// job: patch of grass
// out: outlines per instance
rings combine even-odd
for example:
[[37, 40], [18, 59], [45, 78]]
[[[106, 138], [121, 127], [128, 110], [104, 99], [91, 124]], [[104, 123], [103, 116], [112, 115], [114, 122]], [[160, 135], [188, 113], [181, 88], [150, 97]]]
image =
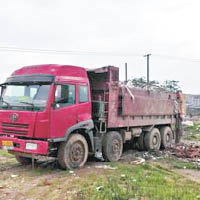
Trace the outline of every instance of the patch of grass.
[[174, 168], [181, 169], [191, 169], [200, 170], [200, 166], [195, 163], [187, 162], [178, 162], [174, 164]]
[[194, 125], [192, 126], [188, 126], [184, 127], [184, 131], [185, 133], [183, 137], [184, 139], [191, 140], [200, 141], [200, 122], [194, 122]]
[[178, 169], [187, 169], [200, 170], [200, 167], [197, 163], [193, 162], [188, 162], [180, 160], [173, 158], [166, 158], [165, 161], [167, 161], [168, 164], [172, 167]]
[[85, 185], [79, 181], [81, 190], [79, 192], [85, 199], [94, 200], [102, 199], [113, 200], [124, 200], [133, 198], [134, 199], [150, 199], [154, 200], [159, 199], [188, 199], [198, 199], [200, 194], [200, 190], [199, 185], [190, 181], [186, 181], [180, 176], [160, 166], [152, 166], [148, 164], [138, 166], [134, 166], [127, 164], [119, 164], [119, 163], [115, 165], [118, 169], [114, 171], [109, 174], [96, 178], [91, 182], [90, 178], [87, 178], [87, 182]]
[[8, 153], [7, 150], [4, 150], [0, 149], [0, 169], [5, 168], [9, 165], [12, 164], [16, 164], [17, 162], [15, 158], [12, 154]]
[[39, 167], [35, 167], [34, 169], [29, 169], [31, 170], [30, 174], [31, 172], [31, 176], [41, 176], [49, 174], [56, 173], [57, 170], [55, 169], [54, 171], [51, 169]]
[[1, 149], [0, 150], [0, 156], [10, 158], [14, 158], [14, 155], [7, 152], [9, 151]]

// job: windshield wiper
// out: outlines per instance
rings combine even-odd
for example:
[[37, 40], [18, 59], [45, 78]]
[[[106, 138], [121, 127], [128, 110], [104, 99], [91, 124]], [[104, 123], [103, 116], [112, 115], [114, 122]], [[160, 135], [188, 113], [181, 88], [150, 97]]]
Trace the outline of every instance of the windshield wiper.
[[11, 107], [10, 103], [8, 103], [8, 102], [3, 100], [2, 98], [0, 101], [1, 102], [2, 102], [6, 104], [7, 104], [7, 106]]
[[33, 103], [21, 101], [18, 103], [23, 103], [29, 105], [33, 106], [32, 107], [33, 110], [35, 107]]

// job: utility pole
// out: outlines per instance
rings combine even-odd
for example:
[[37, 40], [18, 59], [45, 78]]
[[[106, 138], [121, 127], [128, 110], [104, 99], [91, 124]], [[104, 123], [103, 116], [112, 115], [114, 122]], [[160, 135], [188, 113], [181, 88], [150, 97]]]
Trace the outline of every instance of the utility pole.
[[149, 76], [149, 58], [151, 55], [152, 54], [147, 54], [143, 56], [146, 57], [147, 57], [147, 83], [148, 85], [150, 81]]
[[125, 81], [127, 84], [128, 79], [127, 81], [127, 63], [125, 63]]

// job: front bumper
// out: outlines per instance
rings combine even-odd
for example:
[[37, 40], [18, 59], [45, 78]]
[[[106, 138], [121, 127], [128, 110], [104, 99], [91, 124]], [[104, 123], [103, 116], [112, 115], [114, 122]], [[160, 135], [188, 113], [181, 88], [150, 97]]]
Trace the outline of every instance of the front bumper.
[[[45, 141], [33, 140], [28, 140], [15, 138], [4, 136], [0, 136], [0, 149], [6, 149], [13, 152], [19, 152], [29, 154], [47, 155], [48, 154], [48, 150], [49, 142]], [[37, 144], [37, 149], [33, 150], [26, 149], [26, 143], [32, 143]], [[4, 144], [12, 143], [14, 145], [7, 146]]]

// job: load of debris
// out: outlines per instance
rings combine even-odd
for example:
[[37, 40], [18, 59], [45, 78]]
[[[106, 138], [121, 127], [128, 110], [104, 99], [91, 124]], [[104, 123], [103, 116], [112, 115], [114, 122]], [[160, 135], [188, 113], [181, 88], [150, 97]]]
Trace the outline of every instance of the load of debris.
[[175, 145], [170, 147], [170, 149], [172, 153], [173, 154], [177, 157], [182, 158], [195, 159], [193, 158], [200, 159], [200, 145], [193, 143], [188, 144], [182, 143], [181, 144]]

